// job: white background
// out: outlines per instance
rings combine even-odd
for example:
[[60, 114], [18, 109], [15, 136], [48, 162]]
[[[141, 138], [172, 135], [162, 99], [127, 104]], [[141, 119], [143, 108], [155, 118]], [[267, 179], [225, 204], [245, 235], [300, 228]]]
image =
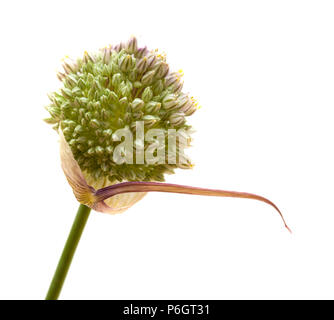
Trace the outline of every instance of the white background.
[[80, 1], [2, 1], [0, 7], [0, 86], [1, 90], [0, 121], [1, 146], [0, 275], [0, 299], [43, 299], [47, 290], [78, 205], [60, 168], [57, 133], [41, 120], [48, 115], [43, 107], [48, 104], [47, 93], [59, 88], [56, 71], [65, 55], [76, 57], [86, 50], [94, 50], [126, 39], [133, 34], [138, 36], [140, 44], [166, 51], [172, 69], [184, 69], [185, 89], [197, 97], [203, 107], [189, 120], [197, 130], [191, 153], [196, 168], [167, 177], [168, 182], [257, 193], [268, 197], [280, 207], [293, 231], [292, 236], [284, 228], [279, 216], [270, 206], [256, 201], [153, 193], [122, 215], [114, 216], [92, 212], [62, 292], [61, 299], [307, 299], [334, 298], [334, 206], [333, 197], [334, 177], [333, 128], [334, 78], [334, 7], [331, 1]]

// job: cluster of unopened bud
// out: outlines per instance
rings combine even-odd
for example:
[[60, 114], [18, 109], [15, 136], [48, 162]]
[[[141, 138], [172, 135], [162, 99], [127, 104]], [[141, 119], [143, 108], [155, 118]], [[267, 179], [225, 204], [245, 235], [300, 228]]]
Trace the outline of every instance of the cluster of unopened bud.
[[[136, 123], [141, 120], [144, 124], [145, 132], [149, 129], [155, 128], [167, 131], [171, 129], [190, 129], [186, 122], [186, 117], [191, 115], [197, 110], [197, 104], [192, 97], [182, 92], [183, 85], [181, 72], [170, 72], [165, 56], [160, 54], [155, 50], [150, 52], [146, 47], [138, 48], [136, 38], [132, 38], [126, 43], [101, 49], [98, 53], [92, 54], [85, 52], [83, 56], [75, 61], [66, 58], [63, 65], [64, 72], [59, 72], [58, 77], [62, 82], [63, 86], [60, 90], [49, 95], [51, 103], [47, 108], [51, 117], [45, 121], [54, 125], [54, 129], [61, 130], [75, 158], [83, 172], [96, 180], [103, 178], [113, 183], [117, 181], [164, 181], [164, 173], [172, 173], [175, 168], [184, 168], [191, 167], [190, 163], [177, 163], [133, 164], [116, 164], [113, 158], [115, 148], [120, 141], [112, 137], [118, 129], [129, 128], [135, 135], [136, 131]], [[145, 141], [143, 147], [148, 149], [150, 142]], [[166, 137], [166, 151], [169, 145]], [[175, 157], [179, 157], [177, 148]]]

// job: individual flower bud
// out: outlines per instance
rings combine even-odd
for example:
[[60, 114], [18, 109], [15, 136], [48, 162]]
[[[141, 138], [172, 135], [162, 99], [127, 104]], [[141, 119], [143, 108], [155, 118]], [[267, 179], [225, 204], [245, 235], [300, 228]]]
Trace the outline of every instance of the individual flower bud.
[[80, 78], [77, 83], [78, 87], [82, 90], [84, 90], [86, 88], [86, 84], [84, 80], [81, 78]]
[[80, 134], [84, 132], [84, 128], [80, 125], [77, 125], [74, 130], [74, 131], [76, 134]]
[[127, 97], [123, 97], [123, 98], [119, 100], [119, 103], [120, 107], [121, 107], [125, 110], [128, 105], [128, 101]]
[[147, 55], [147, 51], [148, 52], [146, 45], [145, 47], [139, 48], [136, 53], [136, 57], [138, 58], [142, 58], [143, 56]]
[[143, 116], [144, 115], [142, 111], [140, 111], [132, 113], [132, 116], [133, 120], [140, 120]]
[[44, 121], [49, 124], [55, 124], [59, 122], [59, 120], [55, 118], [51, 117], [52, 118], [45, 118]]
[[144, 85], [149, 85], [151, 84], [153, 80], [155, 75], [155, 71], [153, 70], [151, 71], [149, 71], [144, 74], [141, 80], [141, 83]]
[[114, 88], [118, 88], [122, 81], [122, 77], [120, 73], [116, 73], [118, 74], [114, 74], [112, 77], [112, 85]]
[[101, 124], [100, 123], [97, 119], [91, 119], [89, 123], [91, 127], [97, 129], [95, 128], [99, 128]]
[[133, 65], [133, 60], [132, 56], [128, 54], [129, 55], [124, 55], [120, 58], [119, 62], [119, 66], [120, 68], [123, 72], [127, 72], [130, 71]]
[[133, 87], [132, 83], [129, 81], [124, 82], [124, 80], [119, 87], [119, 89], [121, 96], [129, 96]]
[[103, 135], [106, 137], [110, 138], [112, 136], [112, 132], [114, 132], [110, 129], [105, 129], [107, 130], [103, 130]]
[[142, 87], [142, 83], [139, 81], [135, 81], [133, 84], [134, 88], [141, 88]]
[[82, 91], [81, 90], [79, 87], [75, 87], [71, 90], [73, 95], [78, 96], [80, 95]]
[[77, 85], [77, 81], [73, 74], [71, 74], [67, 76], [66, 78], [66, 82], [69, 86], [73, 86], [72, 87]]
[[195, 105], [191, 105], [189, 109], [184, 112], [186, 116], [191, 116], [197, 109]]
[[153, 54], [151, 54], [151, 55], [147, 57], [148, 68], [150, 68], [154, 66], [157, 60], [157, 56]]
[[165, 96], [162, 102], [162, 104], [163, 108], [167, 110], [171, 110], [177, 107], [177, 102], [176, 98], [174, 94], [169, 94]]
[[67, 98], [73, 98], [73, 95], [71, 90], [67, 88], [62, 88], [61, 91], [63, 95]]
[[135, 53], [137, 50], [137, 39], [134, 37], [133, 37], [129, 39], [125, 46], [125, 50], [130, 53]]
[[87, 142], [87, 137], [83, 136], [81, 136], [77, 138], [76, 141], [78, 144], [83, 144]]
[[103, 61], [105, 64], [109, 64], [111, 56], [111, 52], [110, 48], [104, 48], [103, 53]]
[[91, 62], [95, 62], [95, 60], [93, 56], [86, 51], [84, 53], [83, 61], [86, 63]]
[[57, 77], [60, 81], [64, 81], [63, 80], [66, 76], [64, 73], [60, 72], [57, 73]]
[[124, 44], [122, 43], [118, 43], [120, 44], [115, 45], [113, 48], [114, 51], [119, 52], [124, 48]]
[[147, 57], [143, 57], [143, 58], [137, 61], [137, 63], [136, 68], [139, 73], [142, 73], [146, 71], [148, 67], [148, 61]]
[[166, 76], [169, 70], [169, 67], [167, 63], [163, 62], [162, 62], [157, 66], [156, 71], [156, 78], [160, 79]]
[[131, 113], [130, 112], [126, 112], [124, 115], [124, 119], [125, 123], [131, 123], [131, 119], [132, 121], [131, 117]]
[[176, 112], [178, 113], [174, 113], [170, 115], [169, 120], [170, 124], [175, 127], [178, 126], [182, 125], [185, 121], [184, 114], [180, 112]]
[[131, 104], [131, 107], [133, 112], [137, 112], [143, 109], [145, 103], [144, 102], [144, 101], [138, 98], [136, 98], [136, 100], [135, 98]]
[[149, 114], [157, 113], [160, 109], [161, 107], [161, 103], [153, 101], [148, 102], [145, 106], [145, 112]]
[[182, 90], [183, 86], [183, 81], [179, 81], [177, 82], [173, 85], [169, 88], [171, 88], [171, 92], [175, 93], [179, 93]]
[[54, 118], [59, 119], [59, 118], [61, 114], [61, 108], [54, 106], [49, 106], [47, 107], [46, 108], [46, 109], [50, 114], [52, 118]]
[[121, 70], [118, 65], [119, 64], [114, 63], [116, 62], [111, 62], [109, 66], [111, 67], [111, 73], [114, 74], [121, 72]]
[[145, 102], [147, 102], [151, 100], [153, 96], [153, 93], [151, 87], [146, 87], [143, 93], [142, 94], [142, 100]]
[[135, 82], [137, 78], [137, 70], [133, 70], [129, 73], [128, 77], [131, 82]]
[[174, 72], [174, 73], [169, 74], [165, 79], [165, 86], [168, 87], [173, 85], [177, 82], [179, 81], [179, 74]]
[[110, 96], [109, 98], [110, 102], [115, 104], [118, 103], [119, 99], [117, 94], [113, 91], [111, 91]]
[[77, 69], [77, 65], [72, 61], [68, 59], [67, 59], [64, 61], [63, 68], [66, 74], [75, 73]]
[[159, 117], [151, 115], [146, 115], [141, 119], [145, 122], [144, 123], [145, 128], [152, 128], [160, 119]]
[[62, 121], [61, 124], [62, 129], [66, 128], [67, 127], [74, 129], [76, 125], [76, 124], [77, 123], [72, 120], [66, 119]]
[[181, 107], [180, 106], [179, 111], [183, 112], [186, 116], [189, 116], [193, 114], [197, 109], [197, 105], [196, 101], [192, 98], [188, 98], [187, 102]]
[[163, 81], [161, 80], [159, 80], [155, 82], [153, 86], [153, 91], [155, 96], [156, 94], [156, 96], [161, 94], [164, 88]]

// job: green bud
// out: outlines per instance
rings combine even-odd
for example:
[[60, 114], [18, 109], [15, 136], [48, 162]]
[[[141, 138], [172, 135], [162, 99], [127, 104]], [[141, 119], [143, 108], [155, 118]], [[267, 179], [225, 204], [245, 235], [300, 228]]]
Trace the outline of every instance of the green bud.
[[192, 100], [188, 98], [185, 104], [183, 99], [183, 105], [179, 108], [179, 111], [184, 113], [187, 116], [189, 116], [193, 114], [196, 110], [197, 109], [195, 104]]
[[103, 135], [107, 137], [111, 137], [112, 135], [112, 130], [110, 129], [105, 129], [107, 130], [103, 130]]
[[147, 102], [151, 100], [153, 96], [153, 93], [151, 88], [150, 87], [146, 87], [143, 93], [142, 94], [142, 100], [145, 102]]
[[109, 64], [110, 60], [111, 54], [110, 48], [104, 48], [103, 53], [103, 61], [105, 64]]
[[155, 64], [157, 60], [157, 56], [155, 54], [151, 54], [151, 55], [147, 57], [148, 68], [150, 68]]
[[88, 73], [87, 78], [87, 82], [91, 84], [95, 79], [94, 78], [93, 74], [92, 73]]
[[66, 88], [62, 88], [61, 91], [64, 97], [65, 96], [66, 98], [70, 98], [69, 99], [73, 98], [72, 91], [70, 89]]
[[72, 136], [72, 132], [73, 130], [69, 127], [67, 127], [62, 130], [65, 137], [68, 138]]
[[128, 101], [127, 97], [123, 97], [123, 98], [119, 100], [119, 103], [120, 107], [125, 108], [128, 106]]
[[141, 88], [142, 87], [142, 83], [139, 81], [135, 81], [133, 85], [135, 89], [136, 88]]
[[147, 57], [145, 57], [137, 61], [137, 63], [136, 68], [139, 73], [142, 73], [146, 71], [148, 67], [148, 61]]
[[177, 107], [177, 102], [176, 98], [174, 94], [167, 94], [169, 95], [165, 96], [162, 102], [162, 104], [163, 108], [167, 110], [171, 110]]
[[136, 70], [132, 70], [129, 74], [128, 76], [130, 81], [132, 82], [136, 81], [137, 76], [137, 72]]
[[159, 117], [151, 115], [146, 115], [141, 119], [145, 122], [144, 123], [145, 128], [152, 128], [160, 119]]
[[96, 154], [101, 155], [104, 153], [104, 149], [100, 146], [97, 146], [95, 149]]
[[59, 117], [61, 113], [61, 108], [53, 106], [50, 106], [46, 107], [46, 109], [50, 114], [52, 118], [59, 118]]
[[149, 71], [144, 74], [141, 80], [141, 83], [144, 85], [150, 85], [153, 81], [155, 75], [155, 71], [153, 70], [151, 71]]
[[84, 132], [84, 129], [81, 125], [77, 125], [74, 130], [74, 132], [79, 134]]
[[142, 48], [139, 48], [136, 53], [136, 57], [138, 58], [142, 58], [142, 57], [147, 55], [148, 51], [146, 46]]
[[160, 95], [162, 92], [164, 88], [163, 81], [161, 80], [159, 80], [155, 82], [153, 86], [153, 89], [154, 95]]
[[160, 79], [166, 76], [169, 70], [169, 66], [165, 62], [161, 62], [156, 68], [156, 74], [155, 76], [159, 79]]
[[122, 77], [120, 73], [116, 73], [118, 74], [114, 74], [112, 77], [112, 85], [114, 88], [118, 88], [120, 84], [122, 81]]
[[76, 141], [81, 144], [83, 144], [87, 142], [87, 138], [85, 136], [81, 136], [77, 138]]
[[135, 53], [137, 50], [137, 39], [135, 37], [131, 37], [133, 38], [130, 38], [128, 42], [127, 42], [125, 46], [125, 50], [130, 53]]
[[90, 54], [86, 51], [84, 53], [83, 61], [86, 63], [91, 62], [95, 62], [95, 58]]
[[76, 146], [77, 142], [76, 143], [76, 139], [72, 139], [69, 141], [69, 145], [72, 146]]
[[75, 75], [70, 74], [72, 75], [68, 75], [66, 78], [67, 85], [68, 84], [71, 86], [75, 86], [77, 85], [77, 81], [75, 77], [73, 76]]
[[49, 124], [53, 124], [58, 123], [59, 120], [58, 120], [54, 118], [45, 118], [44, 121]]
[[179, 81], [172, 86], [172, 90], [170, 90], [174, 93], [178, 93], [181, 92], [181, 91], [183, 87], [183, 81]]
[[135, 98], [131, 104], [132, 111], [135, 112], [142, 110], [142, 109], [144, 106], [144, 101], [138, 98], [136, 98], [136, 100]]
[[123, 82], [125, 81], [123, 81], [120, 86], [120, 91], [122, 96], [130, 96], [131, 92], [131, 91], [133, 88], [133, 86], [131, 82], [129, 81]]
[[170, 115], [169, 120], [170, 124], [173, 126], [178, 126], [182, 125], [185, 121], [184, 114], [180, 112], [176, 113], [174, 113]]
[[69, 127], [73, 129], [75, 128], [76, 124], [73, 120], [65, 119], [67, 120], [63, 120], [61, 124], [62, 124], [62, 128]]
[[63, 65], [63, 68], [66, 74], [68, 74], [76, 72], [77, 67], [74, 62], [70, 61], [65, 61]]
[[161, 104], [162, 103], [152, 101], [148, 102], [145, 106], [145, 112], [149, 114], [156, 113], [160, 110], [161, 106]]
[[133, 66], [133, 60], [132, 56], [128, 54], [128, 55], [123, 55], [119, 61], [119, 65], [120, 69], [124, 72], [126, 72], [130, 71]]
[[57, 73], [57, 77], [61, 82], [66, 78], [66, 74], [59, 72]]
[[81, 78], [80, 78], [77, 83], [78, 87], [82, 90], [84, 90], [86, 87], [86, 85], [83, 79]]
[[82, 90], [78, 87], [75, 87], [71, 90], [73, 95], [77, 96], [81, 94], [82, 94]]
[[91, 124], [89, 125], [93, 128], [99, 128], [100, 126], [100, 122], [96, 119], [92, 119], [89, 124]]

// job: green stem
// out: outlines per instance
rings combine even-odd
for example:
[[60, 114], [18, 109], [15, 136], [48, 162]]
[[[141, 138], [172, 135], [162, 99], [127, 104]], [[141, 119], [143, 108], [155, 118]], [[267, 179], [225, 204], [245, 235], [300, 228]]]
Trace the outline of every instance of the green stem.
[[76, 249], [89, 216], [91, 209], [84, 205], [80, 204], [74, 221], [69, 235], [65, 245], [54, 275], [47, 294], [46, 296], [46, 300], [57, 300], [58, 298], [64, 282]]

